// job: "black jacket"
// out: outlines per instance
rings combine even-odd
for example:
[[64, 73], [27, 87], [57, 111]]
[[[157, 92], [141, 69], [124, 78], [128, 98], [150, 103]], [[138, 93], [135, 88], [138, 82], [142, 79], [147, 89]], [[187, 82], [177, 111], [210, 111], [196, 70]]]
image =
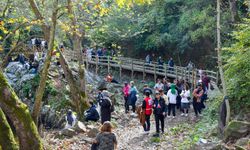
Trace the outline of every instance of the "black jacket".
[[[165, 111], [166, 113], [166, 106], [165, 101], [161, 96], [159, 101], [158, 99], [157, 101], [156, 97], [153, 102], [153, 107], [154, 111], [153, 111], [155, 115], [160, 115], [164, 113]], [[160, 104], [160, 108], [159, 106]]]
[[99, 115], [98, 111], [96, 110], [96, 106], [94, 105], [90, 107], [86, 112], [87, 113], [86, 116], [86, 120], [97, 121], [98, 121], [100, 116]]

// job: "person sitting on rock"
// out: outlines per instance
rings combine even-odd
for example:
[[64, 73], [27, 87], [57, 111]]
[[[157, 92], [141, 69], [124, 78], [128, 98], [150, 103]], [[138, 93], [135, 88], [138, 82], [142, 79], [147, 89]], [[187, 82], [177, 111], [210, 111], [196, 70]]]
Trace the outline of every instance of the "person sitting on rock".
[[105, 121], [100, 129], [100, 133], [98, 133], [95, 139], [91, 148], [93, 150], [113, 150], [117, 149], [117, 139], [115, 134], [113, 133], [112, 132], [112, 127], [113, 129], [111, 122], [107, 121], [106, 122]]
[[91, 101], [89, 102], [91, 106], [86, 112], [85, 116], [86, 118], [84, 119], [88, 122], [89, 121], [95, 121], [95, 122], [99, 120], [100, 117], [98, 112], [96, 108], [96, 105]]
[[69, 109], [65, 118], [66, 118], [66, 122], [65, 129], [71, 128], [75, 126], [77, 120], [75, 115], [73, 113], [71, 109]]

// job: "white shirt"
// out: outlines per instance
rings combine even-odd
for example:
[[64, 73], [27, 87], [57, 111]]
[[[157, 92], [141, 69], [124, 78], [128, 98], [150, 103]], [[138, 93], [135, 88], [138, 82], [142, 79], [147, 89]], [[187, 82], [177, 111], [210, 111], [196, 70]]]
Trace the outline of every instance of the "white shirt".
[[156, 83], [154, 87], [154, 89], [155, 89], [159, 90], [164, 88], [164, 84], [160, 83]]
[[72, 113], [73, 122], [72, 123], [72, 127], [69, 123], [68, 125], [67, 116], [65, 117], [66, 121], [65, 129], [71, 128], [75, 126], [77, 120], [75, 115], [73, 114]]
[[167, 96], [169, 99], [169, 103], [172, 104], [176, 104], [176, 100], [178, 92], [177, 91], [178, 90], [174, 90], [176, 91], [175, 93], [177, 94], [172, 94], [171, 92], [171, 88], [169, 91], [168, 89]]
[[31, 38], [32, 45], [35, 45], [35, 41], [36, 39], [34, 37], [32, 40]]
[[188, 97], [190, 97], [190, 90], [185, 91], [187, 90], [182, 90], [182, 93], [179, 95], [182, 97], [181, 102], [184, 103], [189, 103]]

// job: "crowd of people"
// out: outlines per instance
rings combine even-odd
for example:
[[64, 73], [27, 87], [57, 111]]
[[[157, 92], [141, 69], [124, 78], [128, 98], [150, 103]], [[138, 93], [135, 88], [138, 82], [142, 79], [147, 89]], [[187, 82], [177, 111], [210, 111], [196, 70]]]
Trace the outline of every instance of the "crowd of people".
[[89, 60], [95, 60], [95, 59], [97, 56], [99, 60], [106, 57], [110, 56], [112, 60], [112, 56], [113, 58], [116, 54], [116, 52], [114, 49], [110, 48], [109, 49], [107, 48], [106, 48], [102, 47], [104, 48], [98, 47], [100, 48], [87, 48], [83, 49], [83, 53], [88, 59]]

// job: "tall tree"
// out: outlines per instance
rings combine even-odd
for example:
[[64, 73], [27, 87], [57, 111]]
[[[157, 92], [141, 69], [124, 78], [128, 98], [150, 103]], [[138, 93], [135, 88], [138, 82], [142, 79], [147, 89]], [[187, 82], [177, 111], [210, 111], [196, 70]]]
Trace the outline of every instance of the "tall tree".
[[[36, 124], [38, 124], [38, 118], [40, 114], [40, 112], [42, 105], [42, 100], [44, 93], [45, 90], [47, 77], [51, 60], [53, 48], [54, 46], [55, 33], [57, 20], [58, 6], [58, 0], [54, 0], [53, 6], [53, 10], [51, 20], [52, 20], [49, 39], [49, 45], [46, 57], [40, 79], [40, 82], [36, 92], [35, 99], [34, 107], [33, 109], [32, 116]], [[33, 0], [29, 0], [31, 1]], [[44, 34], [46, 34], [45, 32]]]
[[3, 150], [18, 150], [18, 146], [16, 142], [12, 131], [9, 125], [4, 113], [0, 107], [0, 148], [1, 150], [1, 146]]
[[[216, 50], [217, 50], [218, 61], [218, 65], [220, 76], [221, 81], [222, 85], [222, 88], [224, 96], [228, 95], [227, 94], [226, 84], [224, 76], [223, 67], [222, 59], [221, 48], [221, 23], [220, 25], [221, 19], [221, 8], [220, 10], [221, 4], [221, 0], [217, 0], [217, 46]], [[227, 113], [226, 116], [226, 125], [228, 124], [230, 117], [230, 107], [228, 99], [225, 99]]]
[[29, 150], [27, 149], [34, 150], [41, 150], [43, 149], [42, 144], [38, 131], [34, 122], [29, 112], [29, 110], [27, 106], [19, 100], [13, 89], [10, 86], [4, 76], [3, 72], [0, 69], [0, 106], [4, 112], [6, 114], [7, 114], [14, 126], [15, 127], [19, 142], [19, 146], [20, 150]]

